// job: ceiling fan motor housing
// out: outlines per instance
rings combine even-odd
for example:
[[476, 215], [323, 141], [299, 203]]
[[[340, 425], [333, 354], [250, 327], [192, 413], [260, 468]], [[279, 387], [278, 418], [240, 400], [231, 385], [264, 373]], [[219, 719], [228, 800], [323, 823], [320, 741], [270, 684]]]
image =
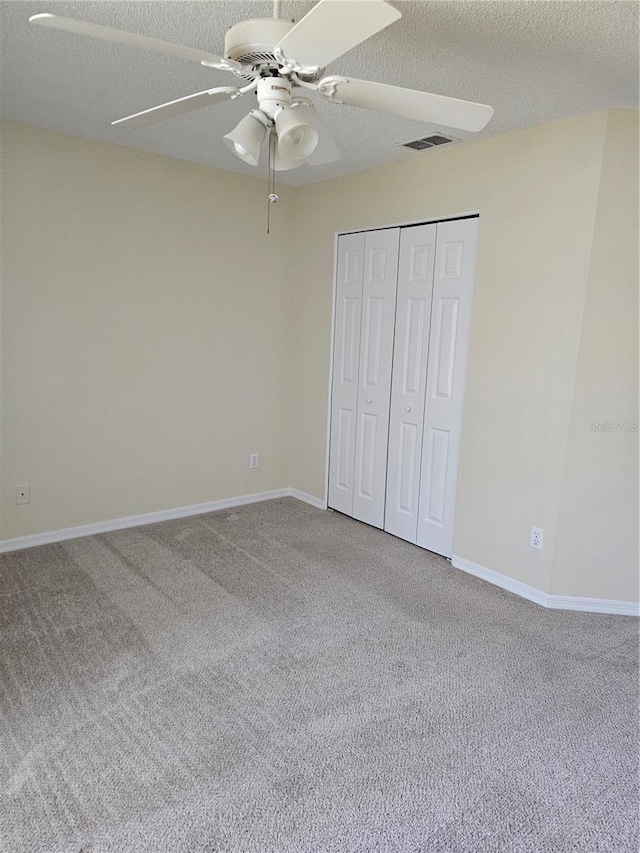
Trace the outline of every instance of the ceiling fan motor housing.
[[261, 62], [272, 62], [276, 60], [273, 52], [275, 45], [295, 26], [292, 22], [279, 19], [270, 18], [242, 21], [232, 26], [227, 32], [225, 38], [225, 57], [244, 64], [257, 64]]
[[[225, 38], [225, 58], [232, 59], [246, 68], [245, 73], [239, 72], [240, 76], [251, 81], [262, 72], [271, 69], [277, 69], [281, 67], [274, 53], [275, 47], [294, 26], [294, 22], [280, 19], [269, 18], [243, 21], [232, 26], [227, 32]], [[299, 70], [298, 77], [308, 82], [317, 82], [323, 75], [325, 69], [315, 68], [311, 70]]]

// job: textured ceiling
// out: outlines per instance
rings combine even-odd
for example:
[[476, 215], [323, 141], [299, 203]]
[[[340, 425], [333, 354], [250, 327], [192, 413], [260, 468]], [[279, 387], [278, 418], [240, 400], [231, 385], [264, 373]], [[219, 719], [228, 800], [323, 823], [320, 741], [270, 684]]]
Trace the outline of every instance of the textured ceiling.
[[[492, 0], [404, 0], [393, 3], [404, 17], [332, 64], [327, 71], [492, 104], [496, 113], [486, 129], [478, 135], [449, 131], [462, 139], [481, 138], [597, 109], [638, 106], [638, 3], [621, 0], [509, 0], [503, 3]], [[4, 117], [248, 174], [257, 174], [227, 150], [221, 139], [254, 104], [250, 95], [143, 129], [111, 128], [112, 120], [209, 87], [237, 84], [234, 75], [153, 53], [36, 27], [27, 23], [31, 14], [48, 11], [222, 54], [225, 30], [240, 19], [272, 16], [272, 4], [266, 0], [189, 2], [102, 0], [91, 2], [0, 0], [0, 111]], [[316, 168], [306, 166], [279, 175], [280, 182], [299, 185], [402, 159], [435, 156], [433, 151], [417, 153], [395, 145], [443, 128], [360, 109], [331, 104], [316, 95], [315, 102], [344, 155], [339, 162]], [[281, 16], [298, 20], [314, 3], [283, 0]], [[262, 162], [258, 174], [267, 174]]]

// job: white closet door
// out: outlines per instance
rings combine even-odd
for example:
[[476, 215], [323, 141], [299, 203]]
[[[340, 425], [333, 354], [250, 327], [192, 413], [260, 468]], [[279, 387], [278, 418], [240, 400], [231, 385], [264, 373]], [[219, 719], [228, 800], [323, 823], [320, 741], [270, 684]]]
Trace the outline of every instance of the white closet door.
[[436, 224], [404, 228], [401, 233], [391, 400], [385, 523], [385, 531], [415, 543], [417, 538], [419, 488], [427, 365], [436, 242]]
[[365, 235], [360, 233], [340, 236], [338, 246], [338, 271], [337, 275], [331, 419], [328, 506], [349, 515], [353, 512], [355, 446], [359, 372], [359, 359]]
[[447, 557], [452, 555], [459, 447], [470, 328], [472, 295], [476, 258], [477, 218], [438, 223], [431, 331], [428, 359], [417, 544]]
[[366, 233], [360, 350], [360, 362], [357, 417], [353, 517], [380, 528], [384, 525], [389, 412], [398, 265], [399, 228]]

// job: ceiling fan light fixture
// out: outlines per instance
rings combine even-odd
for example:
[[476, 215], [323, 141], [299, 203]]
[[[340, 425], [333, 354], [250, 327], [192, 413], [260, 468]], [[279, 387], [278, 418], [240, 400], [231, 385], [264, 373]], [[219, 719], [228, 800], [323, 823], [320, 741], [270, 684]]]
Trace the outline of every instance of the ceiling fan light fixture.
[[[429, 124], [473, 132], [481, 131], [493, 115], [493, 108], [487, 105], [355, 78], [334, 75], [324, 76], [327, 65], [396, 21], [402, 14], [387, 1], [318, 0], [297, 23], [280, 18], [281, 0], [274, 0], [274, 17], [239, 21], [228, 30], [223, 56], [102, 25], [48, 13], [33, 14], [28, 20], [35, 25], [130, 47], [140, 48], [235, 74], [245, 81], [247, 85], [215, 87], [143, 110], [113, 122], [112, 126], [143, 127], [221, 102], [235, 99], [252, 91], [258, 104], [223, 140], [232, 153], [249, 166], [257, 167], [265, 138], [269, 132], [269, 174], [272, 181], [276, 171], [286, 171], [303, 165], [322, 166], [340, 159], [340, 152], [311, 100], [298, 97], [293, 90], [305, 88], [336, 104], [378, 111]], [[412, 148], [433, 147], [450, 141], [445, 133], [407, 143]]]
[[318, 131], [305, 121], [297, 109], [289, 107], [281, 109], [277, 114], [275, 120], [276, 131], [278, 140], [278, 154], [283, 162], [296, 162], [300, 163], [308, 158], [314, 151], [318, 143]]
[[239, 159], [254, 167], [258, 165], [260, 153], [269, 124], [268, 118], [259, 110], [253, 110], [244, 117], [232, 131], [224, 136], [224, 143]]

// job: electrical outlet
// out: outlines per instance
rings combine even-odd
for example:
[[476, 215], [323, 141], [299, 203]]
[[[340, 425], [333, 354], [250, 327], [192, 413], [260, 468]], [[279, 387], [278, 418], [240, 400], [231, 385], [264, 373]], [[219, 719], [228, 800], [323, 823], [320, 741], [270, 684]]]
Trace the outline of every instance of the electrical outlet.
[[249, 460], [249, 469], [257, 469], [259, 466], [259, 457], [258, 453], [251, 453]]
[[22, 484], [16, 486], [16, 504], [26, 504], [30, 503], [30, 484]]
[[543, 548], [543, 529], [535, 527], [532, 527], [531, 530], [530, 542], [530, 546], [535, 549], [542, 550]]

